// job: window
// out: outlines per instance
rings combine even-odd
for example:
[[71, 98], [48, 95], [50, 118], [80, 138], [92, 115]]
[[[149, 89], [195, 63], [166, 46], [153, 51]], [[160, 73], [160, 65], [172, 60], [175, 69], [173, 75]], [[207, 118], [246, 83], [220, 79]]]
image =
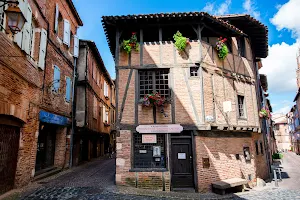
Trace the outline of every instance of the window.
[[275, 127], [276, 130], [279, 130], [279, 124], [276, 124]]
[[245, 50], [245, 38], [244, 37], [240, 37], [239, 39], [238, 37], [238, 47], [239, 55], [243, 57], [245, 57], [246, 53]]
[[94, 62], [92, 59], [92, 76], [95, 81], [96, 79], [97, 70]]
[[94, 96], [93, 103], [93, 118], [97, 119], [97, 98], [98, 97]]
[[60, 85], [60, 69], [56, 66], [54, 66], [54, 71], [53, 82], [52, 86], [53, 84], [53, 88], [52, 91], [56, 93], [60, 92], [59, 91]]
[[263, 147], [263, 143], [264, 142], [260, 141], [260, 147], [262, 156], [264, 153]]
[[259, 155], [259, 150], [258, 141], [255, 141], [256, 155]]
[[109, 111], [106, 107], [107, 106], [103, 106], [103, 123], [107, 123], [110, 121], [108, 120], [109, 114], [108, 115]]
[[30, 37], [29, 50], [30, 50], [29, 54], [31, 57], [31, 58], [35, 59], [35, 54], [34, 56], [35, 52], [35, 49], [34, 51], [35, 47], [34, 45], [35, 43], [35, 26], [34, 21], [32, 21], [31, 28]]
[[199, 67], [190, 67], [190, 75], [191, 77], [195, 77], [199, 76], [198, 70], [199, 72]]
[[100, 73], [97, 73], [97, 76], [96, 80], [98, 87], [100, 83]]
[[245, 118], [245, 109], [244, 96], [238, 95], [238, 103], [239, 117], [241, 118]]
[[65, 98], [67, 102], [70, 102], [71, 96], [71, 91], [72, 91], [71, 87], [72, 83], [71, 85], [71, 81], [70, 77], [66, 77], [66, 94]]
[[[166, 167], [165, 156], [165, 135], [163, 134], [156, 134], [156, 143], [152, 144], [144, 143], [142, 143], [142, 135], [144, 134], [136, 133], [134, 135], [134, 168], [164, 168]], [[153, 155], [153, 151], [154, 147], [160, 147], [161, 155], [161, 157], [154, 157]]]
[[232, 53], [232, 42], [231, 38], [227, 38], [227, 41], [225, 43], [228, 49], [228, 52], [231, 53]]
[[108, 94], [108, 83], [107, 85], [106, 81], [104, 81], [104, 96], [106, 97], [110, 96]]
[[163, 97], [168, 98], [170, 94], [169, 87], [168, 76], [169, 78], [169, 70], [167, 69], [162, 69], [158, 70], [152, 71], [147, 70], [143, 70], [139, 71], [139, 82], [140, 86], [139, 89], [140, 98], [142, 98], [147, 94], [149, 94], [153, 92], [157, 92]]

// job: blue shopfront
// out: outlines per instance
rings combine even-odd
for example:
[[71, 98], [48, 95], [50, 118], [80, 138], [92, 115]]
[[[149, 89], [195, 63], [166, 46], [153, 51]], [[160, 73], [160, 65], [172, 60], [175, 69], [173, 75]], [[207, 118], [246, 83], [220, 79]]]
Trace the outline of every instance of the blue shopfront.
[[67, 132], [68, 132], [68, 127], [70, 124], [70, 119], [66, 117], [58, 115], [44, 111], [40, 111], [39, 116], [40, 123], [38, 141], [37, 148], [36, 163], [35, 170], [37, 175], [55, 167], [63, 167], [62, 159], [64, 153], [63, 151], [65, 148]]

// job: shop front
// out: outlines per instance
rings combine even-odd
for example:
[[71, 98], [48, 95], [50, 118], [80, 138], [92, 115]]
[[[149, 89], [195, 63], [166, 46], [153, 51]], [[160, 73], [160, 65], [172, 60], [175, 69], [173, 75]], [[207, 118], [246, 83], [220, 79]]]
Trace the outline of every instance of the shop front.
[[35, 176], [40, 174], [56, 168], [63, 168], [68, 161], [66, 161], [66, 147], [67, 139], [68, 127], [70, 123], [68, 118], [44, 111], [40, 111], [39, 117], [40, 123], [38, 140], [37, 147], [36, 161], [35, 170]]

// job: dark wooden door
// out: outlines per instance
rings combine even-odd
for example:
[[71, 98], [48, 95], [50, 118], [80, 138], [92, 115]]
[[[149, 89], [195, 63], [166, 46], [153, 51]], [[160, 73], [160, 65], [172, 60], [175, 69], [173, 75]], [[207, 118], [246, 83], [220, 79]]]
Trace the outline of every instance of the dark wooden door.
[[191, 140], [190, 138], [172, 138], [172, 147], [171, 151], [172, 155], [172, 187], [175, 188], [194, 188], [193, 167], [192, 147]]
[[9, 126], [5, 125], [0, 125], [0, 194], [1, 194], [8, 191], [9, 190], [13, 189], [14, 185], [15, 175], [17, 163], [17, 157], [19, 148], [19, 144], [20, 130], [18, 127]]

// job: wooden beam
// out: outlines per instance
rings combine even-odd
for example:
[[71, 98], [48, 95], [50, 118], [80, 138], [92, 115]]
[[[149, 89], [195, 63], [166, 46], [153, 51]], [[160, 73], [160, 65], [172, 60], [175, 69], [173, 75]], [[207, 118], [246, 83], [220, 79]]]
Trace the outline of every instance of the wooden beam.
[[182, 69], [182, 74], [183, 74], [186, 85], [190, 99], [192, 107], [197, 123], [198, 124], [200, 124], [200, 121], [197, 110], [196, 109], [196, 108], [193, 96], [190, 86], [188, 82], [188, 79], [184, 68], [180, 68]]
[[199, 68], [200, 76], [200, 80], [201, 96], [201, 112], [202, 110], [201, 124], [204, 124], [205, 122], [205, 115], [204, 98], [204, 92], [203, 75], [203, 70], [201, 66], [202, 56], [202, 49], [201, 36], [201, 32], [203, 27], [199, 26], [201, 25], [199, 23], [197, 29], [198, 30], [198, 34], [199, 48], [199, 58], [200, 64]]
[[143, 45], [144, 47], [143, 40], [143, 29], [140, 29], [140, 53], [139, 51], [140, 55], [140, 66], [143, 66]]
[[160, 65], [162, 65], [162, 28], [159, 28], [159, 45], [160, 43], [159, 49], [159, 53], [160, 51], [159, 55], [160, 61]]
[[122, 118], [122, 116], [125, 105], [126, 100], [129, 87], [133, 72], [133, 69], [131, 69], [129, 74], [125, 90], [122, 102], [120, 113], [119, 118], [119, 122], [121, 122]]
[[135, 124], [138, 125], [138, 111], [139, 95], [139, 74], [137, 69], [133, 70], [135, 71]]

